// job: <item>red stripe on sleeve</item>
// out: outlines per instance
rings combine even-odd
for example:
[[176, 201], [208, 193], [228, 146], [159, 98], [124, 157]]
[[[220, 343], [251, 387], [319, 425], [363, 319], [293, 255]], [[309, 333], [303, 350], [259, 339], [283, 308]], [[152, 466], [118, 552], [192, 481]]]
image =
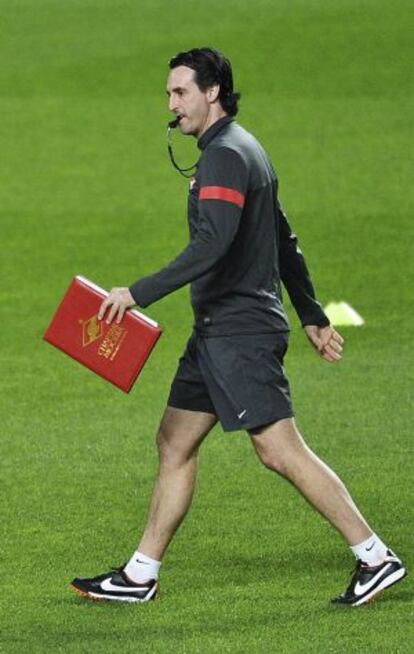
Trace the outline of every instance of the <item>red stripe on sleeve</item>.
[[205, 186], [200, 189], [199, 196], [199, 200], [221, 200], [233, 203], [242, 208], [243, 208], [245, 201], [245, 196], [241, 193], [233, 189], [219, 186]]

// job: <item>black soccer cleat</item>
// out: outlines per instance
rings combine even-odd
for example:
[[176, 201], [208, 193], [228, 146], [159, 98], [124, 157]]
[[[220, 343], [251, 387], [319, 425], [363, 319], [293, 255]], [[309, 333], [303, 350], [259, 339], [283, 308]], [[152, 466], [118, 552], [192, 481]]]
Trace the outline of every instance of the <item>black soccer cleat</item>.
[[383, 563], [375, 567], [371, 567], [359, 559], [350, 583], [345, 592], [337, 597], [331, 600], [334, 604], [353, 606], [359, 606], [373, 600], [378, 594], [404, 578], [407, 573], [402, 563], [398, 558], [391, 550], [387, 550], [387, 555]]
[[154, 579], [144, 583], [134, 583], [128, 578], [122, 568], [116, 568], [107, 573], [91, 578], [75, 578], [71, 583], [71, 587], [78, 593], [83, 596], [96, 601], [104, 600], [141, 603], [153, 600], [156, 598], [158, 590], [158, 580]]

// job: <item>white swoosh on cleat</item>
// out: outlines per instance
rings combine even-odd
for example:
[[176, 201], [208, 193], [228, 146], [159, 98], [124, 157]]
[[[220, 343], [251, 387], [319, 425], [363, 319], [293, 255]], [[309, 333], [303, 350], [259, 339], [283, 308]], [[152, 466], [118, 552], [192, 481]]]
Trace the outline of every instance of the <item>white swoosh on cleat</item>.
[[384, 574], [391, 565], [389, 562], [385, 567], [380, 570], [370, 581], [362, 585], [358, 581], [356, 584], [354, 590], [355, 595], [361, 595], [371, 589]]
[[128, 592], [141, 591], [145, 591], [149, 590], [149, 587], [142, 586], [136, 587], [132, 587], [119, 586], [112, 584], [111, 579], [106, 579], [101, 582], [101, 586], [102, 590], [107, 591]]

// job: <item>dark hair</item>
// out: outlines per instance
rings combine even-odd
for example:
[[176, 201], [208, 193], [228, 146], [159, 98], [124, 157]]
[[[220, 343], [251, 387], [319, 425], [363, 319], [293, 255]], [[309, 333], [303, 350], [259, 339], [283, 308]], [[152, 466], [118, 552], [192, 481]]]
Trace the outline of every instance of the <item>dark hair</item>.
[[181, 52], [174, 56], [169, 62], [170, 70], [179, 66], [185, 66], [195, 71], [195, 82], [201, 91], [206, 91], [211, 85], [220, 84], [220, 89], [218, 98], [224, 111], [231, 116], [235, 116], [238, 111], [238, 104], [241, 94], [233, 91], [233, 78], [231, 64], [229, 60], [222, 53], [215, 49], [207, 47], [195, 48], [185, 52]]

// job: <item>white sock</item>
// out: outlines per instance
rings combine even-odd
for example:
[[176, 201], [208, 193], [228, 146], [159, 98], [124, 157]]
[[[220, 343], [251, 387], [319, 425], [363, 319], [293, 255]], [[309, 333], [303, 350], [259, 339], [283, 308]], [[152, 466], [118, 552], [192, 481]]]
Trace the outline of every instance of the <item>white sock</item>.
[[125, 566], [124, 571], [129, 579], [137, 583], [142, 583], [152, 579], [158, 579], [159, 570], [161, 565], [161, 561], [158, 561], [149, 557], [138, 550], [136, 550], [131, 558]]
[[373, 533], [369, 538], [358, 544], [350, 547], [351, 549], [357, 559], [361, 560], [365, 563], [372, 567], [379, 565], [384, 561], [387, 555], [387, 547], [376, 534]]

